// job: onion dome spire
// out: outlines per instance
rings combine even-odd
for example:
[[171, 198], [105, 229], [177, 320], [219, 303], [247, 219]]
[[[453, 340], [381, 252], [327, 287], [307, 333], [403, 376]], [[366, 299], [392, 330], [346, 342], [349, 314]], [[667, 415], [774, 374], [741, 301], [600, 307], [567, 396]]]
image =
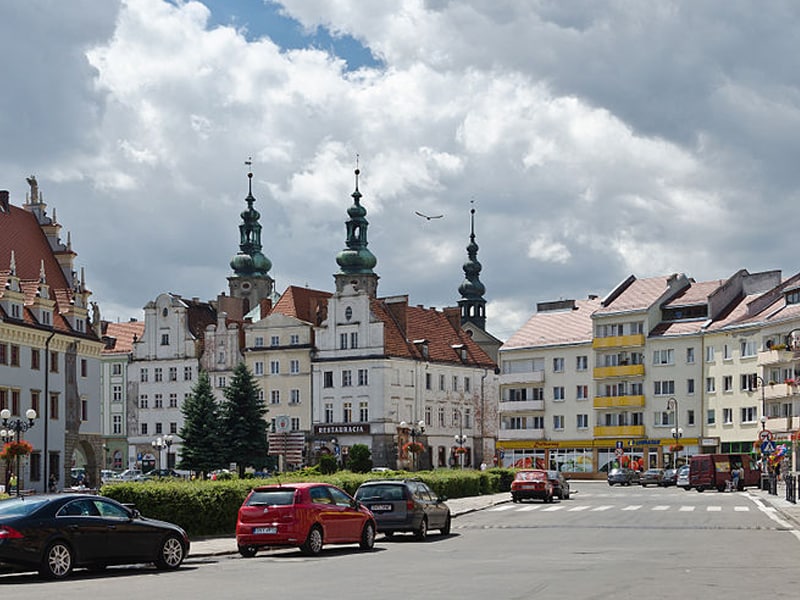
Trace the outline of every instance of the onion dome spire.
[[[245, 200], [248, 208], [241, 213], [242, 222], [239, 226], [240, 236], [239, 252], [230, 260], [230, 265], [234, 272], [234, 276], [266, 276], [271, 268], [273, 263], [262, 253], [260, 214], [253, 206], [255, 199], [252, 193], [252, 180], [253, 174], [250, 169], [248, 173], [248, 194]], [[249, 159], [245, 164], [249, 167], [252, 163]]]
[[485, 308], [486, 302], [483, 296], [485, 292], [485, 287], [479, 278], [482, 266], [477, 257], [479, 247], [475, 241], [475, 210], [473, 206], [470, 211], [470, 241], [467, 247], [468, 260], [462, 266], [466, 278], [460, 285], [458, 289], [463, 299], [458, 302], [461, 309], [461, 324], [470, 322], [485, 330]]

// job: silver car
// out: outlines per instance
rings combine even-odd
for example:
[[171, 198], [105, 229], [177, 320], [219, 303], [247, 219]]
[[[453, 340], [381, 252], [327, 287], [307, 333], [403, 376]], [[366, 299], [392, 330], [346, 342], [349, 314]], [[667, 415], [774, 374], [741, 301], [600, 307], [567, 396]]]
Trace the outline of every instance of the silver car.
[[686, 490], [690, 490], [692, 486], [690, 485], [689, 478], [689, 473], [690, 469], [689, 465], [682, 465], [678, 470], [677, 482], [677, 486], [682, 488]]

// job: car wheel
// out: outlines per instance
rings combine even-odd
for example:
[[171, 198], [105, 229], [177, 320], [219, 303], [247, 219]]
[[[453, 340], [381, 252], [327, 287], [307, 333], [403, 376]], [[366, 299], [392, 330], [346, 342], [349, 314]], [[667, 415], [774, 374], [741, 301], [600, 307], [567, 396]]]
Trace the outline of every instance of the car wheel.
[[246, 558], [250, 558], [255, 556], [257, 552], [257, 546], [247, 545], [243, 546], [239, 544], [238, 549], [241, 556]]
[[370, 550], [374, 547], [375, 539], [375, 527], [372, 523], [368, 521], [364, 526], [362, 531], [360, 545], [361, 549], [366, 550]]
[[427, 529], [428, 527], [427, 518], [424, 517], [421, 522], [419, 528], [414, 532], [415, 538], [419, 541], [424, 541], [427, 537]]
[[185, 557], [185, 549], [183, 543], [177, 535], [168, 535], [162, 542], [155, 563], [157, 567], [162, 570], [168, 570], [177, 569], [182, 563]]
[[568, 492], [566, 492], [562, 497], [563, 500], [569, 500], [570, 496], [570, 493]]
[[685, 491], [689, 491], [691, 488], [691, 486], [683, 486], [683, 488]]
[[66, 577], [71, 573], [73, 566], [73, 555], [72, 550], [69, 545], [61, 541], [57, 541], [48, 546], [43, 558], [39, 571], [41, 575], [49, 579], [62, 579]]
[[306, 555], [311, 556], [316, 556], [320, 554], [323, 544], [323, 534], [321, 528], [315, 525], [311, 528], [305, 541], [300, 547], [301, 551]]
[[441, 528], [440, 532], [443, 536], [447, 536], [450, 535], [451, 529], [451, 515], [448, 514], [446, 518], [444, 526]]
[[703, 493], [702, 492], [706, 489], [703, 486], [699, 486], [696, 488], [697, 492]]

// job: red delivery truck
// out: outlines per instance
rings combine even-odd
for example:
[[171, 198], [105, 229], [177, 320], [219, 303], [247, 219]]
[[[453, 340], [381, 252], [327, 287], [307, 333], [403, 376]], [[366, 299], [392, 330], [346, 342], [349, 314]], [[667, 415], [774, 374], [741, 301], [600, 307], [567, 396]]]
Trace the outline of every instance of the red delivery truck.
[[739, 469], [738, 489], [742, 490], [747, 486], [760, 486], [760, 472], [757, 467], [756, 461], [750, 454], [702, 454], [690, 457], [689, 483], [700, 493], [707, 489], [715, 488], [719, 491], [724, 491], [733, 480], [732, 469]]

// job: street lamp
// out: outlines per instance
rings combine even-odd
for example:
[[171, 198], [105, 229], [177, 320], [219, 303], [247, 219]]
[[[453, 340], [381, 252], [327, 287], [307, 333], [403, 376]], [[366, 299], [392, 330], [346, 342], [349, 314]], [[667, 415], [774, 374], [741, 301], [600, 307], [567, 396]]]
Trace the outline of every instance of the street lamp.
[[455, 443], [457, 444], [456, 451], [459, 457], [459, 465], [460, 469], [463, 469], [463, 465], [464, 457], [466, 450], [464, 446], [467, 440], [467, 436], [464, 435], [463, 430], [463, 415], [460, 409], [458, 409], [459, 419], [459, 434], [454, 436]]
[[156, 468], [158, 471], [161, 467], [161, 451], [165, 449], [167, 450], [167, 454], [169, 454], [169, 449], [173, 442], [173, 439], [171, 435], [168, 435], [163, 438], [159, 436], [156, 440], [152, 441], [151, 444], [157, 453]]
[[400, 422], [400, 428], [404, 430], [408, 430], [413, 449], [412, 454], [414, 458], [412, 458], [412, 470], [416, 470], [417, 464], [416, 456], [418, 448], [416, 440], [417, 437], [423, 435], [425, 430], [425, 422], [421, 420], [416, 423], [412, 423], [410, 424], [404, 421]]
[[678, 402], [676, 398], [670, 397], [667, 401], [667, 410], [671, 410], [674, 411], [674, 426], [671, 431], [672, 435], [675, 439], [675, 444], [676, 448], [673, 454], [673, 459], [674, 467], [677, 468], [677, 464], [678, 452], [677, 448], [680, 438], [683, 434], [683, 430], [678, 426]]
[[766, 410], [765, 393], [765, 382], [763, 378], [758, 375], [754, 376], [761, 388], [761, 406], [762, 418], [761, 416], [762, 431], [765, 430], [767, 418]]
[[[21, 439], [21, 434], [34, 426], [34, 420], [37, 416], [36, 411], [32, 408], [27, 410], [25, 416], [27, 421], [21, 418], [10, 419], [11, 413], [9, 409], [5, 408], [0, 413], [0, 419], [2, 419], [2, 425], [3, 429], [0, 433], [4, 440], [9, 440], [13, 437], [17, 438], [15, 443], [19, 444]], [[20, 453], [16, 454], [16, 493], [17, 497], [21, 497], [20, 462]]]

